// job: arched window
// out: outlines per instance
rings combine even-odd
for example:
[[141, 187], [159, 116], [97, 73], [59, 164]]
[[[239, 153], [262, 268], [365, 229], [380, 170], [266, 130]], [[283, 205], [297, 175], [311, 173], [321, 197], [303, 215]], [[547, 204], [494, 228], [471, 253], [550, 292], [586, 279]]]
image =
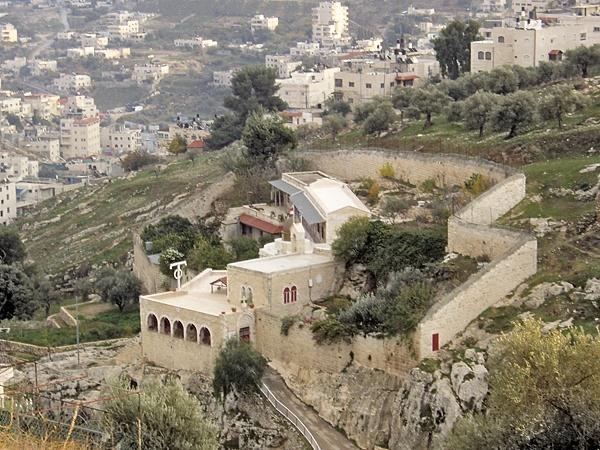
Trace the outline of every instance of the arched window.
[[183, 324], [178, 320], [176, 320], [173, 324], [173, 337], [181, 339], [185, 338], [184, 337], [184, 331]]
[[200, 330], [200, 343], [206, 345], [210, 346], [211, 344], [211, 336], [210, 332], [207, 328], [203, 327]]
[[498, 36], [497, 40], [499, 44], [500, 43], [504, 43], [505, 41], [505, 40], [504, 36]]
[[164, 317], [160, 319], [160, 333], [168, 335], [172, 334], [171, 333], [171, 324], [168, 318]]
[[253, 296], [253, 292], [251, 287], [248, 287], [247, 290], [247, 295], [246, 300], [250, 303], [252, 302]]
[[286, 304], [290, 303], [290, 289], [287, 287], [286, 287], [283, 292], [283, 303]]
[[186, 330], [186, 339], [187, 341], [196, 342], [198, 341], [198, 336], [197, 329], [195, 325], [191, 323], [187, 325]]
[[486, 52], [485, 55], [485, 59], [487, 60], [491, 60], [492, 58], [491, 52]]
[[157, 332], [158, 330], [158, 322], [157, 317], [153, 314], [149, 314], [147, 318], [147, 327], [149, 331]]
[[478, 58], [479, 60], [483, 60], [484, 58], [484, 53], [483, 51], [479, 51], [478, 54]]
[[291, 302], [293, 303], [297, 301], [297, 288], [296, 286], [292, 286], [291, 291]]
[[246, 289], [243, 285], [241, 288], [241, 299], [244, 300], [246, 299]]

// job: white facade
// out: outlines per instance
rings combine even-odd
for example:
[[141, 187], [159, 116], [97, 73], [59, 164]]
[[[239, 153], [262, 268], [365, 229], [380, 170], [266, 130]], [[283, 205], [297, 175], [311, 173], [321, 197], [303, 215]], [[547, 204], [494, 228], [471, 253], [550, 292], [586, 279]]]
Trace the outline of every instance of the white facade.
[[235, 73], [234, 69], [226, 71], [213, 71], [213, 85], [223, 87], [231, 87], [231, 81]]
[[27, 65], [27, 62], [26, 57], [14, 57], [13, 59], [9, 60], [5, 60], [2, 64], [2, 69], [5, 70], [9, 71], [18, 72], [19, 70]]
[[131, 52], [130, 48], [111, 48], [109, 49], [97, 49], [95, 52], [96, 55], [102, 57], [107, 60], [114, 59], [126, 58], [130, 56]]
[[339, 2], [335, 1], [322, 2], [312, 10], [312, 40], [321, 44], [322, 47], [328, 48], [348, 45], [350, 42], [350, 37], [348, 33], [348, 7], [344, 6]]
[[164, 77], [165, 75], [169, 73], [169, 66], [166, 64], [146, 64], [142, 65], [135, 65], [132, 76], [132, 79], [138, 83], [149, 81], [158, 81]]
[[35, 60], [30, 63], [31, 71], [33, 75], [38, 76], [45, 72], [57, 72], [57, 60]]
[[341, 70], [338, 68], [331, 68], [318, 72], [296, 72], [292, 73], [290, 78], [275, 80], [279, 86], [278, 95], [287, 103], [290, 108], [298, 109], [321, 108], [326, 100], [333, 94], [336, 74]]
[[7, 114], [21, 115], [22, 111], [22, 102], [20, 98], [16, 97], [0, 96], [0, 113]]
[[53, 80], [53, 84], [56, 89], [63, 92], [74, 91], [91, 87], [91, 78], [89, 75], [81, 74], [61, 74], [59, 78]]
[[265, 63], [266, 67], [275, 69], [277, 72], [277, 78], [289, 78], [292, 72], [296, 70], [301, 66], [301, 62], [297, 61], [293, 61], [291, 57], [287, 55], [267, 55], [265, 58]]
[[130, 129], [120, 125], [112, 125], [107, 127], [102, 127], [100, 131], [100, 141], [101, 147], [104, 152], [111, 151], [119, 153], [126, 153], [139, 150], [141, 146], [141, 131], [138, 129]]
[[89, 118], [98, 116], [98, 111], [93, 98], [81, 95], [67, 96], [67, 100], [63, 106], [62, 115], [80, 118]]
[[266, 30], [273, 31], [277, 28], [279, 20], [277, 17], [266, 17], [261, 14], [253, 16], [250, 22], [251, 31], [262, 30]]
[[383, 39], [379, 38], [370, 38], [372, 39], [358, 40], [356, 42], [357, 46], [360, 50], [368, 52], [379, 52], [382, 48]]
[[39, 115], [43, 120], [50, 120], [51, 118], [60, 114], [60, 110], [59, 103], [60, 97], [52, 94], [27, 94], [22, 98], [23, 103], [28, 105], [31, 109], [32, 113]]
[[41, 137], [37, 140], [32, 142], [31, 145], [32, 150], [40, 155], [40, 157], [49, 161], [53, 162], [57, 162], [61, 160], [60, 153], [60, 142], [59, 138], [53, 137]]
[[9, 178], [5, 178], [0, 171], [0, 225], [5, 226], [11, 223], [17, 216], [16, 193], [16, 183]]
[[186, 39], [182, 38], [174, 40], [174, 46], [179, 48], [183, 47], [192, 48], [212, 48], [218, 46], [218, 42], [214, 40], [208, 39], [204, 39], [201, 37], [194, 37], [196, 38]]
[[99, 118], [93, 118], [77, 119], [67, 118], [61, 120], [60, 136], [62, 157], [66, 159], [79, 158], [84, 158], [101, 154]]
[[107, 30], [110, 38], [115, 39], [127, 39], [131, 36], [137, 34], [139, 31], [139, 24], [138, 20], [126, 20], [121, 22], [112, 24], [107, 27]]
[[290, 48], [290, 56], [296, 57], [309, 56], [314, 56], [318, 54], [320, 50], [320, 44], [317, 42], [297, 42], [296, 46]]
[[104, 36], [100, 36], [94, 33], [85, 33], [80, 36], [80, 42], [82, 47], [86, 47], [103, 48], [108, 45], [108, 37]]
[[18, 33], [16, 28], [11, 23], [7, 23], [0, 26], [0, 42], [5, 43], [16, 43], [18, 40]]
[[335, 79], [335, 89], [336, 97], [351, 104], [356, 105], [368, 101], [377, 96], [387, 96], [391, 95], [396, 86], [396, 73], [380, 72], [353, 72], [343, 71], [336, 74]]
[[14, 182], [28, 177], [38, 177], [39, 165], [38, 161], [30, 160], [26, 157], [11, 153], [4, 152], [0, 154], [0, 164], [2, 164], [5, 170], [5, 172]]

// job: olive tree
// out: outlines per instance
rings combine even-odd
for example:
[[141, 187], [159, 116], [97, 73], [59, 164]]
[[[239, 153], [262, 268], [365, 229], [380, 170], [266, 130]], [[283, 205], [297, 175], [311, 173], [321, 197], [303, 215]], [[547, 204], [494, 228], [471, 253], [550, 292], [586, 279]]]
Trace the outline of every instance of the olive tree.
[[519, 91], [505, 96], [494, 109], [493, 114], [493, 122], [496, 128], [500, 130], [510, 130], [507, 139], [515, 137], [520, 129], [525, 128], [535, 122], [536, 118], [536, 98], [530, 92], [524, 91]]
[[562, 128], [564, 116], [586, 106], [588, 100], [583, 95], [574, 90], [571, 86], [565, 85], [555, 85], [546, 89], [540, 103], [539, 110], [540, 114], [543, 118], [548, 120], [552, 119], [557, 121], [558, 128]]
[[501, 98], [498, 95], [482, 91], [475, 94], [466, 99], [463, 103], [462, 114], [466, 127], [470, 129], [478, 129], [480, 138], [483, 136], [485, 127], [490, 121], [492, 117], [492, 113], [499, 103]]

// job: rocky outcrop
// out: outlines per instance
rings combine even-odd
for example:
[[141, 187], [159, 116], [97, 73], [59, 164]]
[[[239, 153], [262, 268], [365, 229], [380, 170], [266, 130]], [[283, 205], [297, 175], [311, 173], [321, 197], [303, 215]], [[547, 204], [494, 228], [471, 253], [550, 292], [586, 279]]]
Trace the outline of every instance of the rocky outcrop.
[[342, 373], [333, 376], [315, 370], [278, 368], [289, 386], [299, 398], [316, 409], [322, 417], [334, 426], [341, 429], [363, 449], [415, 450], [440, 448], [456, 421], [466, 413], [482, 410], [488, 391], [488, 372], [484, 365], [483, 354], [468, 349], [462, 361], [442, 362], [441, 368], [430, 373], [418, 368], [413, 369], [404, 380], [381, 372], [351, 365]]

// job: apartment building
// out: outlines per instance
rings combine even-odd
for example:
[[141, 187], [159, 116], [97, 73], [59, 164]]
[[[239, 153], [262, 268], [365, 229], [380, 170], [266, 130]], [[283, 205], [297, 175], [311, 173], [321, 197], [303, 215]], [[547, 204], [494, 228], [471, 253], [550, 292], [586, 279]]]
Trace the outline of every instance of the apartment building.
[[91, 46], [87, 46], [89, 47], [80, 47], [70, 48], [66, 50], [66, 56], [69, 58], [73, 58], [73, 59], [86, 57], [89, 56], [93, 56], [95, 53], [95, 47]]
[[62, 157], [66, 159], [84, 158], [101, 154], [99, 118], [91, 117], [82, 119], [68, 118], [62, 118], [60, 126], [60, 141]]
[[57, 60], [45, 60], [37, 59], [30, 62], [29, 66], [31, 70], [31, 73], [35, 76], [39, 76], [46, 72], [57, 72]]
[[18, 42], [18, 33], [16, 28], [11, 23], [8, 23], [0, 25], [0, 42], [5, 43], [14, 43]]
[[538, 66], [540, 62], [561, 60], [564, 52], [579, 46], [590, 46], [600, 43], [600, 17], [596, 16], [585, 17], [572, 15], [557, 15], [545, 17], [543, 21], [539, 19], [517, 17], [512, 20], [505, 22], [500, 26], [479, 30], [485, 39], [471, 43], [471, 72], [489, 71], [504, 65], [517, 65], [525, 67], [533, 67]]
[[25, 94], [22, 99], [22, 102], [30, 107], [32, 113], [37, 115], [44, 120], [50, 120], [54, 117], [60, 115], [60, 103], [59, 105], [60, 98], [58, 95], [48, 94]]
[[135, 65], [132, 75], [132, 79], [138, 83], [159, 81], [161, 79], [167, 74], [169, 73], [169, 68], [168, 64], [156, 64], [148, 63], [150, 64]]
[[12, 59], [8, 59], [3, 62], [1, 66], [3, 70], [17, 73], [19, 70], [27, 65], [27, 61], [26, 57], [15, 57]]
[[259, 30], [263, 30], [274, 31], [277, 27], [280, 20], [276, 17], [267, 17], [261, 14], [253, 16], [250, 22], [251, 31], [254, 32]]
[[235, 69], [224, 71], [213, 71], [213, 85], [221, 87], [231, 87], [231, 81], [235, 73]]
[[107, 30], [108, 34], [111, 39], [120, 39], [124, 40], [135, 34], [139, 33], [139, 24], [138, 20], [126, 20], [121, 22], [108, 25]]
[[89, 75], [81, 74], [61, 74], [58, 78], [53, 80], [53, 86], [58, 90], [62, 92], [67, 92], [76, 91], [87, 88], [91, 87], [91, 78]]
[[16, 184], [11, 178], [7, 177], [0, 171], [0, 225], [7, 226], [17, 217], [16, 194]]
[[396, 80], [397, 74], [394, 72], [357, 72], [343, 71], [336, 74], [335, 79], [335, 98], [345, 101], [351, 104], [356, 105], [368, 101], [377, 96], [388, 96], [392, 94], [396, 86]]
[[289, 78], [291, 75], [291, 73], [297, 70], [301, 67], [302, 63], [299, 61], [294, 61], [291, 56], [285, 55], [266, 55], [265, 59], [265, 63], [266, 67], [275, 69], [277, 73], [277, 78]]
[[35, 160], [29, 160], [27, 157], [18, 155], [14, 153], [2, 152], [0, 155], [0, 164], [3, 169], [3, 174], [10, 177], [15, 181], [25, 178], [34, 178], [38, 176], [39, 170], [39, 163]]
[[36, 140], [31, 143], [31, 148], [35, 153], [39, 154], [41, 158], [53, 162], [57, 162], [61, 160], [60, 153], [60, 140], [58, 137], [46, 136], [41, 136]]
[[130, 48], [111, 48], [107, 49], [96, 49], [94, 54], [108, 60], [126, 58], [130, 56], [131, 52]]
[[322, 47], [329, 48], [349, 45], [350, 41], [350, 37], [348, 31], [348, 7], [344, 6], [338, 1], [327, 1], [321, 3], [312, 9], [312, 41], [319, 43]]
[[275, 80], [279, 86], [278, 95], [287, 103], [290, 108], [299, 109], [322, 108], [325, 101], [332, 96], [334, 90], [335, 80], [340, 70], [339, 68], [329, 68], [319, 72], [296, 72], [292, 73], [290, 78]]
[[118, 154], [131, 152], [139, 150], [141, 146], [141, 131], [138, 129], [131, 129], [119, 124], [100, 128], [100, 144], [103, 152], [113, 152]]
[[313, 56], [317, 55], [320, 50], [320, 46], [318, 42], [297, 42], [295, 47], [290, 47], [290, 56], [294, 57]]
[[4, 95], [0, 95], [0, 113], [7, 114], [21, 115], [22, 111], [22, 100], [18, 97], [12, 97]]
[[201, 37], [197, 37], [189, 39], [182, 38], [174, 40], [174, 46], [180, 48], [212, 48], [218, 46], [218, 42], [214, 40], [208, 39], [204, 39]]
[[62, 107], [62, 115], [65, 116], [75, 118], [86, 118], [97, 117], [99, 113], [93, 98], [81, 95], [68, 96]]
[[107, 36], [101, 36], [94, 33], [85, 33], [80, 36], [80, 42], [82, 47], [104, 48], [108, 46], [108, 42], [109, 40]]
[[546, 11], [552, 5], [556, 4], [556, 2], [552, 0], [512, 0], [512, 11], [515, 13], [536, 11], [539, 12]]

